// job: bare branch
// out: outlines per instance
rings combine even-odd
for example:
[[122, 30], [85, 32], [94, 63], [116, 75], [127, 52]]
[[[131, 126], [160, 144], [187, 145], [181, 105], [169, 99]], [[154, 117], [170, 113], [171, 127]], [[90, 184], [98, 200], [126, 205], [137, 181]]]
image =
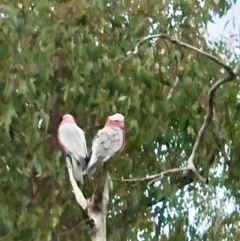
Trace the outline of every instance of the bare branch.
[[134, 51], [128, 51], [125, 56], [118, 57], [113, 60], [115, 61], [119, 59], [125, 58], [128, 56], [132, 55], [136, 55], [139, 51], [141, 45], [145, 42], [150, 39], [157, 38], [167, 39], [169, 41], [179, 46], [193, 50], [200, 54], [205, 56], [207, 57], [216, 63], [221, 66], [228, 72], [230, 76], [235, 75], [236, 71], [240, 72], [240, 67], [239, 65], [238, 70], [234, 71], [233, 71], [231, 67], [230, 67], [226, 64], [220, 59], [200, 49], [185, 43], [178, 40], [168, 35], [168, 34], [161, 33], [159, 34], [151, 35], [141, 38], [137, 44], [136, 45]]
[[[227, 71], [229, 75], [213, 84], [210, 89], [208, 96], [208, 105], [207, 112], [204, 118], [204, 121], [198, 133], [197, 139], [193, 147], [192, 152], [188, 160], [188, 169], [191, 169], [195, 174], [201, 181], [206, 182], [206, 179], [202, 177], [196, 169], [194, 163], [195, 156], [198, 149], [203, 140], [204, 135], [207, 128], [212, 120], [213, 112], [213, 108], [214, 100], [213, 102], [214, 95], [217, 89], [223, 84], [227, 82], [232, 81], [240, 74], [240, 61], [237, 65], [234, 70], [220, 59], [200, 49], [180, 41], [164, 33], [159, 34], [151, 35], [141, 38], [135, 47], [134, 51], [128, 51], [125, 56], [119, 57], [113, 60], [115, 61], [121, 58], [124, 58], [131, 55], [136, 55], [139, 50], [141, 45], [146, 41], [150, 39], [156, 38], [160, 38], [165, 39], [179, 46], [193, 50], [202, 55], [207, 57], [222, 67]], [[143, 181], [147, 179], [145, 178], [141, 179], [138, 179], [138, 181]], [[168, 97], [172, 95], [171, 90]], [[160, 178], [161, 180], [161, 175]]]
[[76, 180], [74, 179], [72, 167], [71, 160], [69, 156], [67, 156], [66, 159], [70, 181], [75, 195], [77, 203], [81, 206], [84, 211], [87, 207], [87, 201], [84, 196], [82, 192], [78, 186]]
[[213, 115], [213, 108], [214, 100], [213, 102], [214, 95], [217, 89], [223, 84], [227, 82], [233, 81], [237, 76], [238, 75], [240, 75], [240, 61], [235, 68], [234, 71], [230, 71], [232, 74], [218, 81], [211, 86], [208, 97], [208, 107], [207, 112], [204, 118], [204, 121], [198, 133], [198, 136], [193, 148], [190, 156], [188, 159], [188, 167], [171, 169], [154, 175], [141, 178], [121, 179], [114, 179], [115, 181], [128, 182], [151, 181], [147, 183], [149, 184], [149, 185], [154, 182], [161, 180], [163, 176], [169, 173], [173, 173], [190, 170], [194, 172], [195, 174], [201, 181], [206, 182], [206, 179], [202, 177], [196, 169], [194, 163], [194, 162], [198, 148], [199, 148], [201, 143], [202, 143], [205, 132], [210, 123], [211, 123]]
[[188, 167], [184, 167], [182, 168], [176, 168], [164, 171], [158, 174], [153, 174], [155, 175], [148, 176], [141, 178], [135, 178], [125, 179], [121, 179], [113, 178], [114, 181], [129, 182], [149, 181], [148, 183], [149, 185], [153, 183], [154, 182], [161, 180], [164, 176], [165, 175], [170, 173], [174, 173], [186, 171], [192, 170]]
[[107, 213], [108, 209], [107, 209], [109, 201], [109, 191], [112, 187], [112, 182], [108, 170], [109, 166], [104, 164], [102, 179], [101, 177], [101, 182], [97, 183], [97, 188], [94, 194], [87, 200], [85, 198], [82, 192], [78, 186], [75, 179], [74, 179], [72, 167], [71, 158], [67, 155], [66, 160], [68, 169], [70, 181], [76, 198], [77, 203], [82, 207], [84, 216], [90, 226], [91, 230], [91, 241], [103, 241], [107, 240], [106, 237], [106, 223]]

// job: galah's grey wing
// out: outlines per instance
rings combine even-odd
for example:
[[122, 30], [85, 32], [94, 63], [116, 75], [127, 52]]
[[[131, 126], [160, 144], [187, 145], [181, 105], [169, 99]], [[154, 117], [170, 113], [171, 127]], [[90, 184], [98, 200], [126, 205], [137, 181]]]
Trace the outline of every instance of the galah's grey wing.
[[73, 171], [74, 176], [76, 180], [83, 182], [82, 173], [82, 169], [86, 167], [86, 161], [85, 161], [88, 155], [87, 151], [85, 134], [84, 134], [83, 130], [73, 123], [65, 123], [59, 127], [58, 135], [59, 139], [60, 142], [65, 149], [66, 153], [70, 155], [72, 159]]
[[93, 170], [95, 170], [99, 164], [108, 161], [114, 154], [120, 150], [123, 144], [124, 137], [124, 133], [123, 132], [120, 128], [116, 128], [104, 127], [103, 129], [99, 130], [97, 134], [93, 140], [92, 153], [91, 158], [88, 165], [87, 170], [88, 173], [93, 173]]

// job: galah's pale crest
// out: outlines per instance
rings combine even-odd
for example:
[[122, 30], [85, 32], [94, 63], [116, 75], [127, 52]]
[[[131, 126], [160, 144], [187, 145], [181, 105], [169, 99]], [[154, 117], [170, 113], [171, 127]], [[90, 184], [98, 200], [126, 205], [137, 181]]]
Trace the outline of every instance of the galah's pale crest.
[[107, 161], [117, 153], [123, 151], [125, 144], [124, 118], [125, 117], [121, 114], [117, 113], [116, 114], [109, 116], [107, 120], [103, 129], [99, 130], [93, 140], [92, 145], [92, 151], [91, 155], [90, 160], [84, 173], [93, 174], [96, 169], [99, 165], [99, 164], [103, 163]]
[[63, 116], [62, 121], [59, 126], [58, 129], [58, 140], [60, 145], [62, 149], [65, 153], [66, 154], [71, 156], [73, 171], [74, 178], [82, 183], [83, 183], [83, 171], [86, 167], [86, 160], [88, 159], [88, 155], [85, 135], [83, 130], [77, 125], [75, 120], [73, 116], [69, 114], [67, 114]]

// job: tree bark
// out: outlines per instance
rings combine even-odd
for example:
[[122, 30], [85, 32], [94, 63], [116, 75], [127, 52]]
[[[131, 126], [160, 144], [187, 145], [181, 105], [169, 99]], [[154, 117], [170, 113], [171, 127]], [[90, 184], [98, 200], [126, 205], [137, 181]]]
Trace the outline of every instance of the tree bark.
[[111, 179], [109, 173], [107, 173], [107, 174], [103, 191], [101, 201], [100, 203], [96, 202], [97, 198], [96, 194], [92, 194], [94, 195], [88, 200], [88, 208], [87, 206], [88, 211], [88, 215], [90, 219], [94, 224], [94, 225], [91, 231], [91, 237], [92, 241], [105, 241], [107, 240], [106, 231], [106, 220], [107, 214], [108, 208], [107, 210], [109, 199], [109, 189], [111, 185]]
[[[107, 241], [106, 230], [106, 219], [108, 210], [109, 196], [109, 191], [112, 187], [112, 181], [110, 176], [108, 172], [108, 168], [105, 166], [102, 178], [94, 194], [87, 201], [81, 190], [78, 186], [76, 181], [73, 176], [73, 172], [72, 167], [70, 156], [66, 156], [66, 161], [68, 169], [70, 182], [72, 186], [75, 196], [77, 202], [81, 207], [86, 215], [89, 224], [91, 229], [91, 241]], [[103, 181], [104, 185], [102, 189], [101, 188]]]

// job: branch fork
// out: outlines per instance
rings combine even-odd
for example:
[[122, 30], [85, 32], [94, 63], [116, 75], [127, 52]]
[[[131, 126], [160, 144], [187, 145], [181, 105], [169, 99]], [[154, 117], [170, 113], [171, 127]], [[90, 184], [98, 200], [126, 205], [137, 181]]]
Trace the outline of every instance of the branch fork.
[[87, 222], [90, 226], [91, 230], [91, 237], [92, 241], [106, 241], [106, 226], [107, 208], [109, 201], [109, 191], [112, 187], [112, 183], [111, 178], [108, 172], [108, 165], [104, 166], [103, 171], [103, 175], [101, 179], [94, 194], [88, 199], [85, 198], [81, 190], [78, 186], [76, 180], [74, 179], [72, 166], [70, 157], [66, 155], [66, 160], [69, 176], [70, 182], [72, 186], [75, 197], [77, 202], [82, 209]]
[[[240, 75], [240, 62], [236, 65], [237, 66], [233, 69], [220, 59], [198, 48], [185, 43], [179, 40], [164, 33], [157, 34], [146, 36], [140, 39], [137, 43], [133, 51], [128, 51], [125, 56], [118, 57], [113, 60], [115, 61], [124, 58], [136, 55], [139, 51], [144, 42], [151, 39], [165, 39], [170, 42], [181, 47], [190, 49], [210, 59], [214, 62], [220, 66], [225, 69], [228, 74], [225, 78], [219, 80], [212, 85], [209, 92], [208, 97], [208, 106], [206, 115], [205, 115], [203, 123], [200, 129], [196, 140], [191, 153], [188, 159], [188, 166], [183, 170], [191, 170], [198, 178], [200, 180], [205, 183], [207, 182], [207, 179], [202, 177], [196, 168], [194, 164], [195, 157], [198, 150], [203, 140], [206, 130], [211, 123], [213, 117], [214, 95], [217, 89], [224, 83], [232, 81], [236, 79], [236, 77]], [[169, 173], [178, 172], [182, 171], [182, 168], [176, 168], [158, 174], [156, 175], [160, 175], [155, 179], [155, 175], [148, 177], [133, 179], [116, 179], [114, 180], [129, 181], [145, 181], [151, 179], [151, 183], [154, 180], [160, 180], [165, 174]], [[172, 97], [173, 87], [169, 93], [167, 99], [169, 99]], [[176, 82], [174, 86], [178, 83]]]

